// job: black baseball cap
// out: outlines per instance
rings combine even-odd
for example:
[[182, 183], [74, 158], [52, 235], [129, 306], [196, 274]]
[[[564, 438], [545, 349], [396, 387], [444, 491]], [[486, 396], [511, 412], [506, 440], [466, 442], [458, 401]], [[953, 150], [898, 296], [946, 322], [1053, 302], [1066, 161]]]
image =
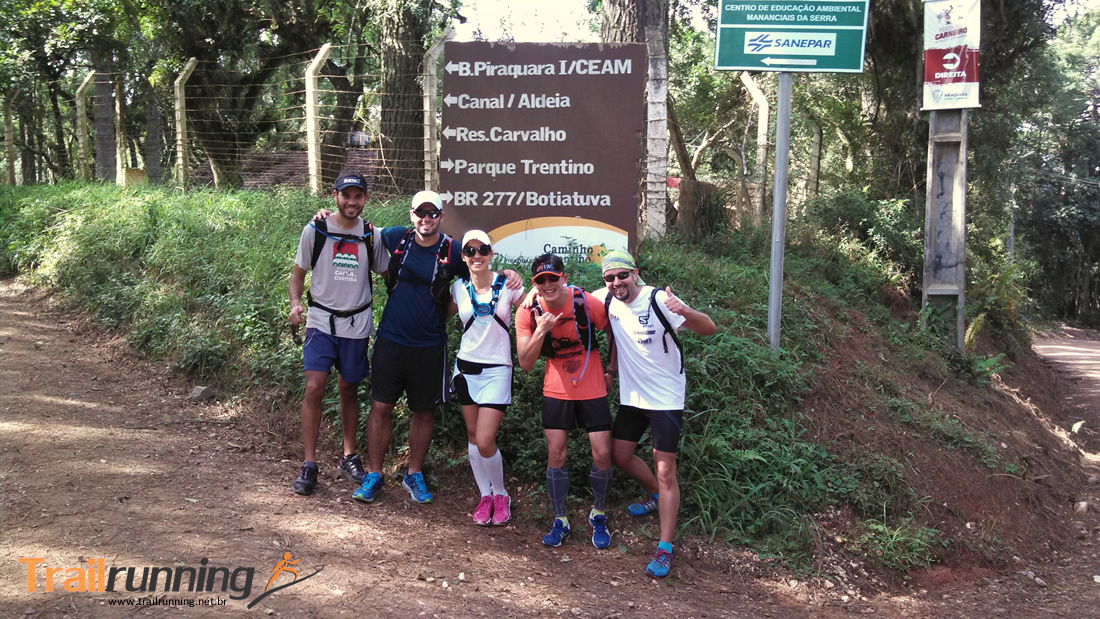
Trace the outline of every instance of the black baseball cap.
[[349, 187], [357, 187], [361, 189], [365, 192], [369, 192], [367, 183], [362, 176], [353, 173], [339, 176], [335, 182], [334, 189], [336, 191], [342, 191]]
[[564, 276], [564, 263], [561, 257], [557, 256], [556, 254], [548, 253], [535, 258], [532, 264], [532, 269], [533, 279], [543, 273], [547, 273], [559, 276]]

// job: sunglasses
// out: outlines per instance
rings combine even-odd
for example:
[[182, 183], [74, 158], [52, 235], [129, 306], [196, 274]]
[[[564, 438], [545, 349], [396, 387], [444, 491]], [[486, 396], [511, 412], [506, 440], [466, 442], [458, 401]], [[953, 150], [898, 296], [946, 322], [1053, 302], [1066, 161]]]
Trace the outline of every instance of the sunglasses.
[[442, 211], [436, 210], [414, 210], [413, 213], [419, 218], [437, 219], [442, 216]]
[[632, 273], [632, 271], [623, 271], [616, 274], [603, 275], [603, 280], [607, 283], [613, 283], [616, 279], [623, 280], [627, 279]]
[[462, 254], [468, 257], [472, 257], [476, 254], [482, 256], [487, 256], [492, 253], [492, 249], [491, 245], [483, 245], [477, 246], [467, 246], [462, 248]]
[[555, 283], [560, 280], [560, 276], [549, 274], [543, 274], [532, 279], [535, 284]]

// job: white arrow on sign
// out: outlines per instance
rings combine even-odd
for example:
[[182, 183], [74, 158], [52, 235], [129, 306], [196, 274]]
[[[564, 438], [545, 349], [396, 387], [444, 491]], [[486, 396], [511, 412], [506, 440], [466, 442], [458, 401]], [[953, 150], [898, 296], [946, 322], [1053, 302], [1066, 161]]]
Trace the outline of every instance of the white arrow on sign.
[[816, 66], [817, 63], [817, 59], [772, 58], [768, 57], [763, 59], [761, 62], [767, 65], [787, 65], [810, 66]]
[[953, 71], [957, 69], [961, 62], [960, 56], [953, 52], [943, 55], [942, 63], [945, 69], [949, 71]]
[[446, 72], [451, 73], [458, 69], [460, 65], [456, 63], [452, 62], [448, 62], [445, 66]]
[[450, 160], [444, 160], [439, 163], [439, 168], [450, 171], [454, 167], [454, 163]]
[[458, 97], [447, 94], [443, 99], [444, 103], [448, 106], [458, 102]]
[[448, 127], [443, 129], [442, 134], [447, 138], [454, 138], [458, 132], [456, 130]]
[[441, 199], [446, 202], [451, 202], [453, 198], [453, 196], [450, 192], [447, 192], [440, 194]]

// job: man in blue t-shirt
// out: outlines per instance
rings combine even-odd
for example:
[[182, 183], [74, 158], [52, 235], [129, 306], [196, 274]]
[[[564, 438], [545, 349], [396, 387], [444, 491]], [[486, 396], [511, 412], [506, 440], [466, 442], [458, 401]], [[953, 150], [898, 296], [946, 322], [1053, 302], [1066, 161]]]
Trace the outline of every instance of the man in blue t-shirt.
[[[382, 229], [381, 240], [390, 257], [389, 270], [384, 276], [389, 294], [381, 319], [372, 355], [371, 406], [368, 418], [368, 472], [352, 498], [370, 504], [383, 486], [382, 466], [392, 437], [392, 411], [403, 393], [412, 416], [409, 432], [409, 466], [402, 485], [417, 503], [429, 503], [433, 498], [423, 477], [422, 467], [431, 439], [435, 407], [446, 398], [446, 312], [450, 299], [450, 285], [453, 278], [470, 276], [461, 256], [461, 245], [439, 230], [444, 214], [441, 196], [433, 191], [421, 191], [414, 196], [410, 211], [411, 227], [395, 226]], [[514, 270], [504, 270], [510, 288], [522, 287], [522, 280]]]

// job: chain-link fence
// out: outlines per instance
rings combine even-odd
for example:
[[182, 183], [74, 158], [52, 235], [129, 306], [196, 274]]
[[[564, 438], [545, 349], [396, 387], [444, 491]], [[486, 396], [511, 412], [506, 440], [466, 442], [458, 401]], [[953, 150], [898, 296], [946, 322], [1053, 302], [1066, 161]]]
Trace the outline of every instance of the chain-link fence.
[[[86, 71], [8, 91], [4, 98], [5, 142], [4, 181], [10, 184], [48, 183], [67, 178], [116, 182], [120, 184], [150, 183], [201, 186], [260, 188], [278, 186], [309, 187], [311, 166], [316, 166], [325, 187], [344, 169], [355, 170], [374, 180], [376, 192], [407, 193], [423, 188], [425, 163], [422, 58], [412, 58], [384, 71], [379, 56], [366, 54], [367, 47], [326, 46], [322, 49], [282, 58], [257, 58], [235, 69], [216, 62], [192, 60], [174, 72], [149, 75]], [[306, 78], [312, 64], [314, 82]]]

